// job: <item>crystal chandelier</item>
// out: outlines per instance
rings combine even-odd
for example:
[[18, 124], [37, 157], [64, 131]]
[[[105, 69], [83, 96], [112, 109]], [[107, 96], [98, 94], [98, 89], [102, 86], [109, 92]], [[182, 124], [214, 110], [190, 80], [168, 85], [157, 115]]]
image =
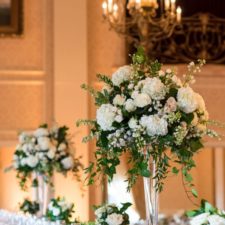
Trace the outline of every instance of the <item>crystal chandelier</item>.
[[154, 45], [154, 43], [171, 36], [173, 32], [175, 27], [181, 23], [181, 17], [182, 9], [176, 6], [176, 0], [131, 0], [127, 1], [123, 0], [104, 0], [102, 4], [103, 16], [104, 20], [108, 22], [111, 29], [115, 30], [118, 33], [124, 35], [131, 41], [136, 43], [136, 45], [141, 45], [147, 50], [151, 49]]

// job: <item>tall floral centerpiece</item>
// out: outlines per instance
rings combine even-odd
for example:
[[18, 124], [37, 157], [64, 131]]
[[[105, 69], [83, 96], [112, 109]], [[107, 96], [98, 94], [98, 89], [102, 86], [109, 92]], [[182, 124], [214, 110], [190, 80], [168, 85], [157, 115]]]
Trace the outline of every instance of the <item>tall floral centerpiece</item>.
[[19, 136], [19, 142], [14, 153], [13, 165], [12, 165], [11, 169], [15, 169], [17, 173], [17, 178], [19, 179], [20, 187], [25, 191], [27, 187], [28, 181], [32, 181], [33, 197], [34, 202], [38, 202], [40, 211], [39, 213], [41, 216], [45, 214], [49, 200], [50, 201], [51, 196], [51, 187], [53, 187], [52, 178], [54, 172], [58, 172], [66, 175], [70, 170], [78, 179], [79, 177], [78, 173], [82, 165], [77, 157], [76, 159], [73, 154], [74, 152], [68, 133], [68, 128], [64, 126], [61, 127], [55, 126], [49, 129], [47, 125], [43, 125], [33, 132], [28, 133], [22, 132]]
[[[77, 122], [78, 125], [83, 124], [91, 126], [91, 131], [89, 136], [84, 138], [84, 141], [88, 141], [94, 138], [97, 140], [96, 144], [97, 148], [95, 154], [96, 162], [91, 164], [87, 169], [90, 175], [89, 184], [93, 183], [97, 175], [102, 174], [107, 176], [110, 182], [116, 172], [116, 168], [120, 163], [120, 156], [126, 152], [129, 156], [128, 162], [129, 168], [127, 172], [128, 176], [128, 190], [133, 186], [138, 176], [144, 177], [144, 183], [146, 210], [147, 220], [148, 224], [156, 225], [158, 220], [158, 195], [163, 189], [164, 180], [170, 172], [177, 174], [181, 171], [185, 182], [194, 196], [198, 195], [193, 186], [190, 171], [196, 165], [192, 157], [203, 147], [202, 138], [206, 135], [213, 137], [218, 135], [208, 128], [209, 118], [202, 96], [194, 91], [190, 86], [194, 79], [193, 75], [198, 72], [205, 62], [201, 59], [196, 63], [193, 62], [188, 65], [187, 72], [181, 81], [172, 69], [162, 70], [161, 65], [158, 61], [151, 62], [140, 48], [132, 58], [132, 64], [119, 68], [110, 78], [104, 75], [97, 75], [98, 79], [106, 84], [100, 92], [86, 85], [81, 86], [85, 89], [89, 91], [94, 98], [97, 109], [95, 120], [81, 120]], [[178, 166], [171, 167], [172, 162]]]

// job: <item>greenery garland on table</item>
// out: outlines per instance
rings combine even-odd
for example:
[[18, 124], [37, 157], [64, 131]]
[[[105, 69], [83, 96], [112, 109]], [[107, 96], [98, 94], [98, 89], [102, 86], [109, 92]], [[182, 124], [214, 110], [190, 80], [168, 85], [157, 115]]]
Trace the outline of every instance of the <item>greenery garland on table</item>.
[[[88, 91], [94, 99], [97, 107], [96, 119], [92, 120], [79, 120], [76, 126], [87, 125], [91, 127], [90, 135], [84, 137], [83, 141], [87, 142], [93, 139], [97, 140], [96, 144], [97, 148], [95, 154], [96, 162], [92, 162], [86, 171], [89, 175], [89, 184], [92, 184], [101, 175], [106, 175], [110, 183], [116, 173], [116, 169], [120, 162], [120, 158], [124, 153], [128, 153], [129, 157], [128, 161], [129, 169], [127, 170], [128, 178], [128, 190], [132, 187], [136, 181], [138, 176], [151, 177], [151, 172], [149, 168], [149, 159], [152, 158], [156, 165], [156, 174], [154, 178], [156, 181], [156, 188], [159, 192], [163, 190], [164, 180], [170, 172], [177, 175], [180, 171], [184, 179], [184, 184], [188, 188], [187, 193], [191, 199], [190, 193], [197, 197], [197, 193], [192, 184], [193, 179], [190, 173], [191, 169], [196, 166], [193, 158], [203, 146], [203, 136], [218, 137], [217, 133], [207, 127], [210, 123], [208, 114], [202, 96], [194, 91], [190, 86], [194, 81], [194, 74], [200, 71], [205, 62], [204, 60], [198, 60], [196, 63], [192, 62], [187, 66], [187, 71], [182, 80], [177, 75], [175, 71], [171, 69], [163, 70], [161, 64], [157, 61], [150, 61], [144, 53], [143, 49], [139, 48], [137, 52], [132, 56], [132, 64], [120, 68], [110, 77], [98, 73], [97, 78], [105, 84], [100, 92], [84, 84], [82, 88]], [[177, 165], [171, 168], [172, 163]]]

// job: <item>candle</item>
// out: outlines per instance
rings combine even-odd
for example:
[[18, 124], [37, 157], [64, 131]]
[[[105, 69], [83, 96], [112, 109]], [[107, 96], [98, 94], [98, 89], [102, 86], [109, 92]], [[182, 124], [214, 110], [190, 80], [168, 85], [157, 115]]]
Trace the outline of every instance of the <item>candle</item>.
[[104, 16], [108, 15], [107, 14], [107, 2], [105, 0], [102, 5], [103, 13]]
[[113, 0], [108, 0], [108, 11], [111, 13], [113, 10]]
[[177, 7], [176, 11], [177, 13], [177, 20], [180, 24], [181, 20], [182, 11], [181, 7]]
[[135, 0], [129, 0], [127, 7], [129, 9], [135, 7]]
[[171, 11], [174, 12], [175, 12], [176, 6], [176, 0], [171, 0]]
[[118, 6], [119, 5], [115, 4], [113, 6], [113, 15], [116, 20], [118, 17]]
[[137, 10], [139, 7], [140, 9], [141, 4], [141, 0], [135, 0]]
[[166, 11], [169, 10], [170, 6], [170, 0], [165, 0], [165, 9]]

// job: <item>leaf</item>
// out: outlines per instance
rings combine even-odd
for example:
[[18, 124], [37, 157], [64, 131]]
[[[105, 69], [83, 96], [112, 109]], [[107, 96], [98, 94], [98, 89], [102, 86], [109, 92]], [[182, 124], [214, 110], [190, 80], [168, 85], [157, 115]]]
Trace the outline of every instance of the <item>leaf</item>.
[[123, 206], [122, 207], [120, 210], [121, 213], [125, 212], [132, 204], [128, 202], [126, 203], [122, 203]]
[[172, 168], [172, 173], [177, 174], [179, 173], [179, 170], [175, 167]]
[[147, 177], [150, 177], [151, 174], [149, 170], [147, 169], [142, 169], [141, 172], [141, 176], [149, 178]]
[[192, 121], [194, 117], [194, 114], [192, 113], [187, 114], [183, 113], [182, 112], [182, 116], [185, 122], [187, 122], [187, 124], [191, 124]]
[[196, 198], [198, 198], [198, 194], [196, 190], [194, 189], [191, 190], [193, 196]]
[[204, 147], [200, 140], [198, 138], [197, 140], [193, 140], [190, 142], [190, 146], [193, 152], [195, 152], [203, 147]]
[[185, 214], [188, 216], [186, 217], [190, 217], [190, 218], [195, 216], [197, 212], [194, 210], [190, 211], [187, 211]]
[[209, 202], [205, 201], [204, 202], [204, 208], [205, 212], [214, 212], [215, 210], [215, 209]]
[[193, 178], [191, 174], [186, 174], [185, 176], [185, 180], [188, 182], [192, 182], [193, 180]]

